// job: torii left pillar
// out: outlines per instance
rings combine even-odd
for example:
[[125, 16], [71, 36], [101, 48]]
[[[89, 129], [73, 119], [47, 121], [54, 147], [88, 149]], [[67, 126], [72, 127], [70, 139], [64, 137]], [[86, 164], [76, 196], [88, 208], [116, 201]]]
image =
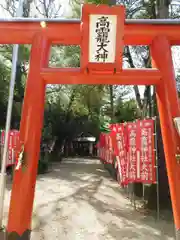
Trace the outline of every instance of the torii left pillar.
[[21, 124], [20, 129], [20, 141], [24, 146], [25, 160], [25, 169], [21, 168], [17, 169], [14, 178], [9, 212], [9, 216], [7, 230], [7, 240], [29, 240], [30, 238], [31, 220], [32, 214], [35, 185], [37, 173], [37, 169], [39, 157], [40, 144], [43, 120], [44, 107], [45, 97], [45, 84], [42, 79], [40, 73], [42, 67], [47, 67], [48, 63], [49, 44], [45, 37], [41, 34], [37, 34], [34, 38], [31, 51], [30, 70], [27, 81], [24, 102], [23, 107]]

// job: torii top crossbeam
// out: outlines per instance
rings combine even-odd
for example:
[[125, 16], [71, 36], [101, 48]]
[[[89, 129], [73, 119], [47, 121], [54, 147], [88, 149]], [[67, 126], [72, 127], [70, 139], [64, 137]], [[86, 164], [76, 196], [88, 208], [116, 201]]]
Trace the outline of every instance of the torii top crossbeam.
[[[33, 37], [35, 33], [41, 31], [51, 40], [53, 44], [68, 44], [79, 45], [81, 41], [81, 22], [79, 19], [75, 19], [69, 20], [65, 19], [25, 18], [10, 18], [8, 19], [0, 19], [0, 29], [1, 35], [0, 40], [0, 44], [31, 44]], [[163, 35], [167, 36], [172, 46], [173, 45], [180, 45], [180, 20], [152, 19], [135, 19], [129, 20], [129, 19], [125, 21], [124, 30], [124, 45], [149, 45], [156, 35]], [[42, 28], [41, 24], [42, 22], [46, 23], [47, 28]], [[18, 36], [21, 35], [21, 38]], [[9, 37], [11, 34], [11, 38]]]
[[[87, 52], [88, 39], [85, 40], [86, 47], [82, 40], [89, 34], [82, 31], [82, 24], [87, 23], [86, 26], [89, 24], [87, 18], [82, 16], [82, 21], [77, 19], [68, 20], [66, 19], [54, 19], [20, 18], [0, 19], [0, 30], [1, 34], [0, 39], [0, 44], [32, 44], [34, 38], [37, 33], [41, 34], [45, 38], [49, 41], [50, 45], [54, 44], [65, 45], [79, 45], [82, 51]], [[118, 42], [119, 48], [116, 53], [118, 56], [116, 60], [116, 66], [122, 65], [122, 58], [120, 52], [122, 53], [124, 45], [151, 45], [156, 36], [161, 35], [167, 37], [170, 45], [176, 45], [180, 44], [180, 20], [166, 20], [162, 19], [158, 20], [148, 20], [142, 19], [124, 20], [124, 13], [122, 7], [122, 21], [117, 25], [124, 29], [118, 29], [117, 33], [121, 32]], [[106, 84], [117, 84], [117, 78], [121, 77], [121, 84], [137, 84], [141, 85], [150, 84], [157, 84], [161, 77], [159, 70], [143, 69], [135, 70], [137, 74], [133, 74], [134, 70], [130, 69], [128, 70], [124, 70], [120, 72], [116, 71], [117, 74], [113, 76], [114, 77], [106, 75], [107, 80], [104, 76], [97, 75], [93, 77], [89, 75], [89, 83], [93, 84], [98, 81], [101, 85], [106, 79]], [[64, 69], [56, 69], [42, 68], [41, 74], [47, 84], [58, 84], [61, 75], [61, 84], [74, 84], [74, 76], [78, 77], [80, 84], [84, 82], [84, 75], [82, 74], [82, 64], [87, 65], [88, 56], [84, 60], [81, 55], [81, 69], [71, 69], [64, 71]], [[131, 83], [126, 80], [131, 76]], [[117, 9], [117, 7], [112, 7], [112, 9]], [[84, 14], [85, 17], [88, 14]]]

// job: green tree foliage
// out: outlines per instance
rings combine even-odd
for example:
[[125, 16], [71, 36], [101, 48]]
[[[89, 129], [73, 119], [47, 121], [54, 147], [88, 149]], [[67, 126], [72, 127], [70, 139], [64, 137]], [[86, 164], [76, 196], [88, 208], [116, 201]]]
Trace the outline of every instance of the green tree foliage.
[[130, 122], [135, 120], [136, 119], [140, 118], [140, 112], [137, 111], [137, 105], [135, 100], [133, 99], [132, 99], [128, 101], [120, 101], [118, 105], [116, 107], [116, 112], [115, 117], [116, 115], [116, 121], [119, 122]]

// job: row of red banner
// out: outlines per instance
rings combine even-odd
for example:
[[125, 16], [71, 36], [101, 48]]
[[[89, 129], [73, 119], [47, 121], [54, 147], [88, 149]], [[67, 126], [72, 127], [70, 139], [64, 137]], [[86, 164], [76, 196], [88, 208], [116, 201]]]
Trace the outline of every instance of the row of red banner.
[[[10, 132], [9, 130], [8, 143], [8, 151], [7, 166], [15, 164], [15, 160], [17, 156], [17, 150], [16, 152], [18, 142], [19, 140], [19, 131], [15, 130], [11, 130]], [[3, 131], [5, 130], [1, 131], [0, 141], [1, 145], [1, 152], [3, 152], [4, 143], [5, 141], [5, 131]]]
[[126, 185], [133, 182], [152, 183], [156, 182], [155, 154], [154, 149], [154, 120], [150, 119], [145, 120], [138, 120], [137, 122], [124, 124], [112, 124], [110, 127], [111, 132], [107, 133], [101, 133], [99, 141], [97, 147], [98, 147], [99, 157], [103, 160], [108, 163], [114, 164], [114, 160], [116, 160], [118, 172], [120, 176], [120, 180], [122, 185]]

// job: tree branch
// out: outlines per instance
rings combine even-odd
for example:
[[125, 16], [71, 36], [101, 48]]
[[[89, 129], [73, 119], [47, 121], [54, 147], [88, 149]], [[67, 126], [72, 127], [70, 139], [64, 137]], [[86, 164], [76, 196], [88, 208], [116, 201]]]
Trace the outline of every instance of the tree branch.
[[13, 17], [14, 15], [14, 10], [13, 13], [10, 9], [10, 8], [2, 6], [4, 5], [0, 3], [0, 7], [6, 11]]
[[[137, 102], [140, 110], [142, 110], [143, 106], [140, 95], [139, 89], [137, 85], [134, 85], [133, 88], [135, 93], [136, 99]], [[126, 46], [126, 55], [129, 61], [129, 63], [131, 68], [135, 68], [135, 65], [134, 65], [132, 57], [130, 51], [129, 46]]]

